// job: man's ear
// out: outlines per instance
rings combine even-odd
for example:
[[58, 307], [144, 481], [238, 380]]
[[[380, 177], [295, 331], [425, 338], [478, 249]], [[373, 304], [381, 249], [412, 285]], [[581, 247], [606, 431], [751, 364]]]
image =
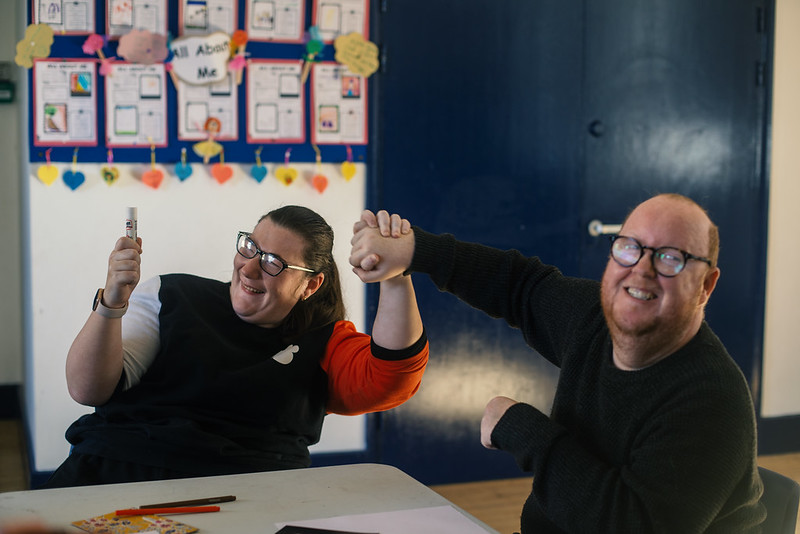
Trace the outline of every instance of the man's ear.
[[302, 300], [305, 300], [312, 296], [322, 285], [324, 281], [324, 273], [316, 273], [315, 275], [308, 278], [306, 287], [303, 292], [302, 296]]
[[711, 295], [715, 288], [721, 272], [718, 266], [714, 268], [707, 272], [703, 281], [703, 292], [704, 296], [701, 305], [705, 305], [708, 301]]

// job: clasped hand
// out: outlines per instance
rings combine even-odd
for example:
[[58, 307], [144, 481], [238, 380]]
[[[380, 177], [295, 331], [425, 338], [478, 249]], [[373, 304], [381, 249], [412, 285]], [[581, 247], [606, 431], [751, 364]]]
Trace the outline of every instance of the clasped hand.
[[133, 290], [139, 282], [142, 247], [141, 237], [134, 241], [130, 238], [122, 236], [118, 239], [113, 250], [109, 256], [107, 277], [103, 295], [103, 304], [110, 308], [120, 308], [125, 306], [129, 299]]

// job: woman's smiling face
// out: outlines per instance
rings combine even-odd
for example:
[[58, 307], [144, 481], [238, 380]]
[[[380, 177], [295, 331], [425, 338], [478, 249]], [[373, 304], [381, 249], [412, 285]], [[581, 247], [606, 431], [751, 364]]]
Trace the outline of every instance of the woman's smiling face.
[[[260, 254], [249, 260], [238, 253], [234, 255], [234, 266], [230, 291], [232, 305], [235, 312], [243, 321], [260, 326], [271, 328], [280, 325], [298, 301], [307, 298], [319, 288], [324, 277], [321, 273], [314, 274], [292, 269], [285, 269], [274, 277], [263, 271], [260, 265]], [[289, 265], [305, 266], [304, 257], [305, 242], [293, 232], [272, 222], [269, 218], [265, 218], [256, 227], [250, 236], [253, 241], [260, 250], [271, 253], [279, 257]]]

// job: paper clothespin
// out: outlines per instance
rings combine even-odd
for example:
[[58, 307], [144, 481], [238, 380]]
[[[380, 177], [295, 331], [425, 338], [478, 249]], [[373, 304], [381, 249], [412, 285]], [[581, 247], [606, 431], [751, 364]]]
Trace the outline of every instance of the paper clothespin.
[[246, 65], [246, 47], [248, 40], [248, 34], [243, 30], [235, 30], [231, 39], [231, 48], [232, 52], [235, 51], [235, 57], [233, 57], [229, 63], [228, 67], [230, 71], [235, 72], [236, 76], [236, 84], [240, 86], [242, 79], [243, 71]]
[[191, 175], [193, 170], [191, 166], [187, 164], [186, 157], [186, 149], [185, 147], [181, 149], [181, 161], [175, 165], [175, 173], [181, 181], [185, 180], [187, 178]]
[[155, 145], [151, 137], [148, 137], [151, 147], [151, 168], [142, 174], [142, 181], [147, 185], [156, 190], [161, 184], [163, 180], [163, 172], [156, 167]]
[[316, 171], [312, 178], [312, 185], [320, 194], [324, 192], [328, 185], [328, 180], [326, 176], [322, 172], [321, 158], [321, 154], [320, 150], [317, 145], [311, 144], [316, 154]]
[[46, 164], [40, 167], [37, 171], [37, 176], [45, 185], [50, 186], [58, 177], [58, 169], [51, 162], [51, 154], [52, 148], [48, 148], [45, 152]]
[[204, 128], [208, 135], [208, 139], [197, 143], [192, 146], [197, 155], [202, 157], [204, 164], [208, 164], [210, 158], [220, 154], [223, 146], [214, 140], [216, 135], [221, 129], [221, 122], [216, 117], [208, 117], [204, 125]]
[[85, 177], [83, 173], [77, 170], [77, 157], [79, 148], [75, 147], [73, 154], [73, 157], [71, 170], [66, 171], [63, 176], [63, 180], [68, 187], [74, 191], [85, 182]]
[[110, 148], [107, 153], [107, 165], [101, 168], [101, 174], [103, 179], [108, 185], [112, 185], [119, 177], [119, 171], [113, 164], [113, 153]]
[[319, 61], [319, 56], [324, 47], [324, 44], [320, 38], [318, 29], [316, 26], [312, 26], [309, 30], [309, 39], [306, 44], [305, 52], [303, 56], [304, 63], [300, 78], [301, 84], [305, 83], [309, 75], [312, 63]]
[[262, 163], [260, 154], [263, 148], [264, 147], [260, 147], [255, 150], [255, 154], [256, 164], [251, 167], [250, 172], [251, 176], [258, 182], [261, 183], [264, 178], [267, 174], [267, 169]]
[[353, 156], [352, 149], [349, 145], [346, 147], [347, 155], [347, 160], [341, 164], [341, 173], [344, 178], [348, 181], [353, 178], [356, 172], [356, 167], [353, 161]]
[[284, 166], [280, 167], [275, 170], [275, 175], [277, 179], [281, 181], [284, 185], [288, 186], [295, 181], [297, 175], [297, 171], [295, 168], [289, 167], [289, 163], [291, 151], [291, 148], [288, 148], [285, 153], [285, 157]]

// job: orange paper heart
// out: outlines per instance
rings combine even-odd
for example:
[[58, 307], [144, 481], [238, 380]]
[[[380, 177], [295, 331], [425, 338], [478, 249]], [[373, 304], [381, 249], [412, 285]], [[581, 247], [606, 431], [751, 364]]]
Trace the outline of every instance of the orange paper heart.
[[289, 185], [296, 179], [297, 175], [297, 170], [293, 168], [289, 167], [281, 167], [275, 170], [275, 174], [276, 178], [280, 180], [285, 185]]
[[143, 173], [142, 178], [143, 183], [155, 189], [157, 189], [161, 184], [163, 180], [163, 172], [157, 169], [152, 169]]
[[37, 172], [38, 178], [45, 184], [49, 186], [58, 178], [58, 169], [53, 165], [47, 164], [49, 165], [40, 166]]
[[312, 179], [312, 185], [319, 193], [323, 193], [325, 189], [326, 189], [328, 185], [328, 181], [327, 177], [321, 174], [315, 174]]
[[222, 184], [231, 178], [233, 174], [233, 169], [229, 166], [221, 163], [217, 163], [212, 166], [211, 171], [212, 176], [217, 180], [219, 184]]

